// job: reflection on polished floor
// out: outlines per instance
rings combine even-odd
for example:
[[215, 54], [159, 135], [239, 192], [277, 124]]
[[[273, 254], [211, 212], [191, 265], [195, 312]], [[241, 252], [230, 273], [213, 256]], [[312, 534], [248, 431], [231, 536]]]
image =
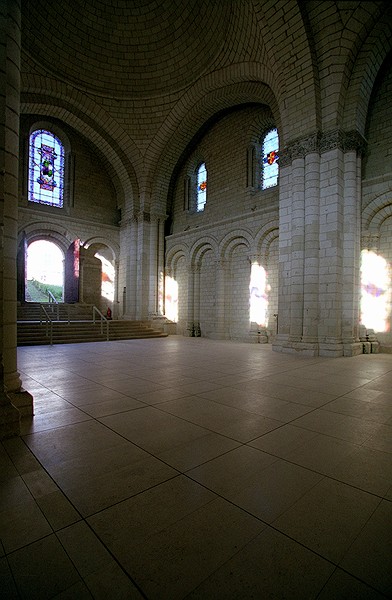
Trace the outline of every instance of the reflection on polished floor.
[[1, 598], [55, 598], [154, 599], [158, 600], [193, 599], [371, 599], [392, 597], [392, 355], [366, 355], [337, 359], [303, 357], [272, 352], [270, 346], [171, 336], [165, 339], [18, 348], [18, 364], [25, 388], [35, 396], [35, 418], [23, 423], [23, 437], [5, 440], [1, 446], [0, 547]]

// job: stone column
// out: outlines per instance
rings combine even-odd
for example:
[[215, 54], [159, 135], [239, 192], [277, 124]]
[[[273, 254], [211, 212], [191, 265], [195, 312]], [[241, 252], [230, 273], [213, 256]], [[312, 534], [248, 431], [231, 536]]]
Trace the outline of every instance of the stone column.
[[226, 339], [225, 330], [225, 274], [226, 260], [218, 260], [216, 266], [216, 324], [215, 333], [211, 337], [214, 339]]
[[120, 316], [119, 311], [120, 306], [119, 285], [119, 261], [118, 259], [114, 261], [114, 266], [115, 274], [114, 278], [115, 282], [114, 294], [113, 311], [113, 319], [117, 320]]
[[279, 165], [279, 255], [278, 278], [278, 327], [277, 334], [273, 343], [273, 349], [280, 352], [284, 351], [288, 347], [288, 343], [290, 332], [290, 324], [291, 314], [289, 298], [290, 294], [291, 247], [291, 188], [292, 176], [291, 158], [289, 150], [278, 153], [280, 154]]
[[159, 216], [151, 214], [150, 221], [149, 248], [149, 288], [148, 311], [150, 317], [156, 316], [158, 312], [158, 236]]
[[195, 334], [196, 336], [200, 335], [200, 266], [196, 266], [193, 271], [194, 277], [194, 316]]
[[149, 303], [148, 308], [150, 316], [162, 315], [163, 304], [164, 272], [164, 221], [165, 217], [161, 215], [152, 214], [150, 218], [149, 260]]
[[187, 330], [190, 336], [194, 336], [194, 329], [195, 325], [194, 320], [194, 282], [195, 276], [193, 267], [190, 264], [188, 267], [188, 291], [187, 298], [188, 296], [187, 317]]
[[137, 215], [137, 252], [136, 275], [136, 316], [137, 320], [146, 320], [148, 316], [149, 274], [149, 268], [148, 255], [150, 247], [149, 241], [150, 229], [150, 213], [140, 211]]
[[344, 225], [343, 286], [342, 317], [342, 333], [344, 349], [344, 355], [350, 356], [362, 353], [362, 345], [359, 340], [359, 315], [360, 293], [360, 255], [361, 249], [360, 245], [361, 239], [360, 227], [361, 219], [361, 157], [364, 147], [364, 140], [354, 132], [345, 135], [344, 144]]
[[306, 155], [305, 160], [305, 221], [304, 225], [305, 229], [304, 235], [305, 239], [304, 256], [304, 290], [303, 313], [303, 342], [308, 345], [317, 344], [318, 340], [319, 304], [318, 292], [319, 286], [319, 209], [320, 187], [320, 158], [319, 153], [314, 151]]
[[157, 266], [158, 272], [158, 289], [157, 308], [159, 316], [163, 316], [164, 306], [165, 266], [165, 234], [164, 230], [166, 215], [162, 215], [159, 217], [158, 228], [158, 262]]
[[319, 294], [318, 281], [319, 217], [319, 204], [320, 200], [318, 134], [316, 133], [306, 138], [295, 141], [282, 151], [280, 160], [279, 193], [279, 301], [278, 332], [273, 344], [274, 350], [288, 352], [294, 351], [314, 355], [318, 355], [318, 332], [317, 327]]
[[294, 142], [282, 152], [280, 186], [280, 234], [279, 331], [274, 344], [274, 350], [303, 352], [312, 355], [333, 356], [352, 355], [362, 350], [358, 340], [360, 235], [360, 161], [358, 157], [358, 147], [364, 143], [357, 133], [337, 131], [326, 132], [321, 138], [317, 133], [305, 139]]
[[33, 397], [21, 387], [21, 381], [17, 368], [17, 245], [18, 223], [18, 171], [19, 141], [20, 89], [20, 2], [9, 0], [1, 3], [0, 14], [0, 76], [1, 80], [0, 89], [0, 206], [0, 234], [1, 238], [0, 253], [2, 279], [1, 284], [1, 352], [2, 356], [1, 377], [1, 392], [3, 396], [1, 404], [5, 413], [0, 418], [0, 436], [5, 436], [19, 433], [19, 416], [31, 416], [33, 412]]
[[304, 158], [298, 157], [293, 159], [292, 168], [292, 196], [291, 219], [291, 258], [290, 281], [290, 300], [291, 310], [290, 333], [289, 341], [293, 344], [302, 341], [303, 323], [304, 289], [304, 246], [305, 224], [304, 191]]
[[121, 298], [123, 303], [122, 312], [123, 318], [131, 320], [136, 319], [136, 279], [137, 247], [138, 234], [137, 225], [137, 218], [135, 214], [128, 214], [121, 223], [120, 236], [120, 253], [119, 276], [119, 282]]
[[321, 151], [320, 206], [320, 267], [319, 290], [320, 321], [319, 326], [319, 351], [321, 355], [335, 357], [343, 355], [342, 331], [341, 315], [342, 311], [343, 257], [343, 235], [344, 213], [343, 203], [344, 191], [344, 156], [340, 142], [339, 132], [330, 132], [323, 141]]

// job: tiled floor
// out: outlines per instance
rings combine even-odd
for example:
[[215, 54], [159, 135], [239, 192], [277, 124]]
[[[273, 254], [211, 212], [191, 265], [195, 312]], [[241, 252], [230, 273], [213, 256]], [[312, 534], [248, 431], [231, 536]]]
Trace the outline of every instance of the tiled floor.
[[0, 510], [0, 598], [149, 599], [163, 600], [190, 599], [371, 599], [392, 597], [392, 355], [365, 355], [343, 359], [309, 358], [272, 352], [271, 347], [173, 336], [164, 339], [19, 348], [18, 363], [24, 385], [35, 397], [35, 418], [23, 423], [23, 437], [6, 440], [0, 445], [1, 485]]

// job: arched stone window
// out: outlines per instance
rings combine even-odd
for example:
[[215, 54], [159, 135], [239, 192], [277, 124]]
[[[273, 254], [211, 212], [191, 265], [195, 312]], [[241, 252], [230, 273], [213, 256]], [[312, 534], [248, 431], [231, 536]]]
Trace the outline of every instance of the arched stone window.
[[44, 129], [35, 129], [31, 134], [29, 140], [29, 164], [28, 187], [28, 201], [60, 208], [63, 208], [64, 198], [64, 167], [65, 157], [64, 146], [60, 139], [51, 131]]
[[197, 170], [197, 199], [196, 208], [197, 212], [203, 211], [206, 203], [207, 197], [207, 172], [206, 165], [203, 161], [199, 166]]
[[278, 164], [279, 158], [279, 138], [277, 128], [268, 131], [262, 141], [262, 149], [261, 156], [262, 154], [261, 175], [261, 186], [263, 190], [277, 185], [278, 183], [279, 168]]

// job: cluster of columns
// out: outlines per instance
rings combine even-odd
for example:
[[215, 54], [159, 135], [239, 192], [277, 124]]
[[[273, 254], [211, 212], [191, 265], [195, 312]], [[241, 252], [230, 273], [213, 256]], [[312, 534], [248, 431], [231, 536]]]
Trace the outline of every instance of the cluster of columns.
[[119, 289], [122, 290], [123, 318], [142, 320], [162, 315], [163, 307], [164, 273], [164, 226], [166, 215], [150, 213], [139, 211], [129, 215], [121, 222], [120, 238]]
[[333, 131], [323, 136], [316, 134], [293, 144], [281, 153], [280, 166], [279, 238], [280, 243], [279, 302], [279, 330], [273, 349], [280, 351], [299, 351], [310, 355], [337, 356], [359, 354], [363, 349], [358, 337], [359, 305], [361, 181], [360, 182], [361, 159], [364, 143], [360, 135], [354, 132]]

